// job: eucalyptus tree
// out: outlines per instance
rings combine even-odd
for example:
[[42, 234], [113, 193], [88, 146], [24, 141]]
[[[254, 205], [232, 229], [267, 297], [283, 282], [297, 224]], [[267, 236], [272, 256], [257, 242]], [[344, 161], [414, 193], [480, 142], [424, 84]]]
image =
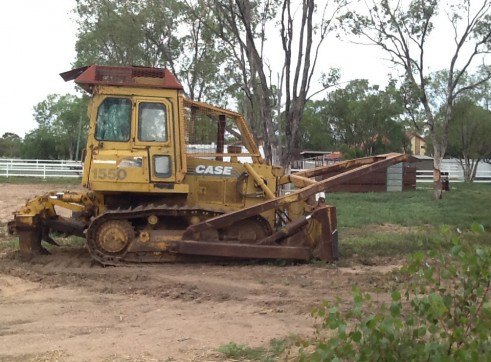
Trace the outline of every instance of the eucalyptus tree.
[[80, 151], [84, 148], [88, 124], [88, 119], [85, 111], [87, 107], [88, 99], [86, 96], [82, 97], [68, 94], [64, 95], [54, 94], [49, 94], [47, 98], [34, 106], [34, 117], [39, 126], [36, 129], [30, 132], [25, 136], [21, 153], [22, 157], [29, 158], [61, 159], [80, 160]]
[[190, 98], [200, 101], [209, 101], [223, 105], [228, 98], [223, 96], [233, 85], [233, 78], [223, 71], [226, 55], [221, 51], [214, 35], [203, 23], [210, 14], [206, 14], [201, 20], [191, 15], [201, 7], [199, 2], [190, 7], [184, 0], [78, 0], [75, 10], [79, 27], [76, 46], [77, 56], [75, 65], [80, 66], [91, 64], [118, 65], [133, 65], [169, 68], [180, 80]]
[[478, 166], [481, 160], [491, 158], [491, 111], [487, 110], [476, 104], [474, 100], [467, 98], [463, 98], [456, 103], [453, 117], [453, 121], [449, 128], [449, 142], [448, 153], [452, 156], [458, 158], [463, 172], [465, 182], [471, 182], [474, 180]]
[[398, 151], [402, 150], [405, 135], [402, 116], [404, 110], [400, 94], [392, 82], [383, 90], [376, 85], [370, 85], [368, 80], [356, 80], [350, 82], [345, 88], [334, 91], [328, 96], [326, 110], [336, 143], [345, 150], [351, 150], [355, 154], [360, 153], [367, 156], [388, 151]]
[[[312, 93], [310, 87], [318, 62], [319, 50], [332, 29], [332, 22], [335, 17], [346, 4], [346, 0], [331, 0], [320, 3], [314, 0], [260, 0], [252, 2], [247, 0], [204, 0], [214, 15], [214, 22], [209, 25], [224, 43], [225, 49], [233, 57], [241, 76], [242, 88], [248, 103], [249, 113], [257, 118], [251, 124], [253, 130], [263, 138], [266, 157], [271, 160], [273, 144], [278, 149], [282, 148], [278, 141], [284, 139], [285, 143], [281, 161], [282, 165], [287, 166], [292, 157], [305, 104]], [[281, 49], [276, 47], [280, 41]]]
[[[461, 83], [465, 73], [474, 66], [483, 61], [483, 57], [491, 52], [491, 0], [450, 0], [446, 2], [435, 0], [422, 1], [418, 0], [396, 1], [388, 0], [369, 0], [353, 3], [354, 9], [341, 18], [342, 24], [353, 34], [360, 37], [365, 44], [375, 45], [384, 51], [406, 82], [411, 95], [424, 110], [426, 126], [429, 130], [433, 146], [434, 164], [434, 195], [436, 199], [441, 198], [441, 162], [447, 150], [449, 127], [453, 117], [455, 101], [460, 94], [481, 84], [491, 78], [491, 70], [488, 66], [480, 78], [467, 83]], [[446, 83], [446, 95], [444, 101], [435, 108], [431, 103], [429, 92], [428, 66], [431, 60], [429, 54], [433, 34], [437, 25], [437, 21], [447, 20], [451, 30], [447, 32], [448, 40], [453, 44], [446, 59], [448, 72]], [[442, 120], [437, 120], [437, 114], [443, 108]], [[442, 132], [437, 132], [437, 122], [441, 125]], [[447, 55], [439, 54], [440, 59]], [[440, 43], [446, 40], [440, 39]]]
[[298, 147], [302, 149], [317, 151], [335, 151], [337, 145], [333, 135], [334, 130], [331, 124], [328, 109], [328, 101], [325, 99], [315, 101], [311, 100], [306, 102], [302, 120], [299, 128], [298, 137]]
[[18, 158], [20, 155], [20, 151], [22, 144], [22, 139], [19, 135], [9, 132], [4, 133], [0, 139], [0, 157], [7, 158]]

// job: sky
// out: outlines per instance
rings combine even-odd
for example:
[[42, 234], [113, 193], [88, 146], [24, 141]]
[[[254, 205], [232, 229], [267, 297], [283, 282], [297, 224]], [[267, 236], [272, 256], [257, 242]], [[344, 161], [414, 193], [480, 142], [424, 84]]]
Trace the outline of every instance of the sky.
[[[3, 56], [0, 57], [1, 78], [3, 83], [0, 89], [0, 97], [2, 108], [0, 120], [0, 137], [6, 132], [15, 133], [22, 137], [37, 126], [33, 116], [33, 107], [51, 94], [75, 93], [73, 82], [64, 82], [58, 73], [70, 70], [75, 59], [75, 47], [77, 27], [72, 10], [75, 6], [75, 0], [18, 0], [5, 2], [0, 17], [0, 44]], [[384, 85], [388, 79], [387, 74], [392, 71], [388, 62], [384, 60], [385, 55], [375, 48], [331, 39], [327, 40], [318, 61], [318, 68], [326, 70], [332, 66], [341, 68], [342, 82], [360, 78], [369, 79], [372, 84]], [[428, 65], [436, 69], [441, 69], [449, 66], [441, 61], [449, 59], [445, 54], [451, 49], [451, 45], [441, 40], [448, 29], [442, 27], [440, 31], [443, 36], [436, 34], [429, 49], [435, 55], [428, 58], [433, 62]], [[319, 90], [320, 86], [314, 83], [311, 88], [312, 93]], [[278, 49], [273, 52], [282, 51], [278, 40]]]
[[0, 14], [0, 44], [3, 54], [0, 58], [1, 85], [0, 90], [1, 113], [0, 120], [0, 137], [6, 132], [15, 133], [23, 137], [25, 133], [36, 128], [37, 124], [33, 117], [33, 107], [52, 93], [74, 93], [74, 83], [65, 83], [58, 73], [72, 69], [71, 65], [75, 58], [75, 45], [77, 28], [70, 10], [75, 6], [75, 0], [16, 0], [4, 2]]

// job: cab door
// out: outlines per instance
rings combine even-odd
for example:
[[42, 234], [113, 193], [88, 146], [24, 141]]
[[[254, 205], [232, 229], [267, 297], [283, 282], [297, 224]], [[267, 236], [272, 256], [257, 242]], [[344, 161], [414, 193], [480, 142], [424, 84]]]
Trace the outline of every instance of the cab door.
[[138, 97], [136, 100], [136, 135], [134, 143], [134, 148], [138, 150], [146, 149], [147, 153], [149, 176], [150, 182], [155, 183], [174, 183], [176, 180], [176, 157], [174, 133], [173, 116], [173, 105], [168, 99], [162, 98], [150, 98]]

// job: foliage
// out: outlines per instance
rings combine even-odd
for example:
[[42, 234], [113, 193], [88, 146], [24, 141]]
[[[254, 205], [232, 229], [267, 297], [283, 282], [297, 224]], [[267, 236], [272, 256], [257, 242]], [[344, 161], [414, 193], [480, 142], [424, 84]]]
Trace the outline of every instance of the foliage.
[[393, 151], [400, 151], [402, 147], [402, 141], [405, 136], [404, 129], [398, 119], [403, 111], [400, 97], [393, 84], [389, 84], [385, 91], [381, 91], [378, 86], [369, 86], [368, 80], [356, 80], [349, 83], [346, 88], [335, 91], [330, 95], [329, 100], [328, 112], [330, 113], [332, 126], [338, 143], [345, 145], [350, 149], [361, 149], [365, 155], [369, 155]]
[[[469, 0], [461, 1], [453, 0], [443, 3], [436, 0], [426, 1], [412, 0], [408, 2], [400, 3], [385, 0], [380, 2], [373, 0], [365, 3], [365, 9], [354, 8], [341, 17], [340, 22], [348, 32], [365, 40], [367, 44], [376, 45], [386, 53], [405, 81], [405, 100], [413, 106], [419, 105], [424, 112], [426, 123], [432, 139], [434, 162], [434, 169], [440, 170], [442, 160], [447, 150], [448, 138], [448, 126], [453, 117], [454, 105], [460, 94], [477, 87], [491, 78], [491, 67], [485, 66], [477, 78], [466, 78], [467, 71], [480, 62], [484, 56], [491, 53], [491, 18], [489, 14], [491, 4], [490, 0], [481, 0], [477, 5]], [[439, 13], [445, 14], [453, 31], [448, 32], [449, 40], [453, 42], [454, 47], [448, 57], [448, 68], [443, 79], [445, 90], [443, 100], [435, 107], [431, 93], [431, 80], [427, 74], [430, 40], [437, 23], [436, 18]], [[440, 172], [434, 172], [434, 197], [439, 200], [442, 194]], [[439, 120], [437, 114], [441, 109], [444, 109]]]
[[330, 94], [326, 100], [307, 103], [300, 131], [301, 146], [305, 148], [321, 150], [325, 149], [340, 150], [349, 158], [358, 157], [392, 151], [400, 152], [405, 142], [405, 128], [400, 118], [404, 110], [401, 98], [393, 83], [389, 84], [384, 91], [375, 85], [369, 85], [368, 80], [353, 80], [344, 88], [338, 89]]
[[298, 148], [304, 150], [315, 150], [317, 151], [328, 150], [335, 151], [335, 141], [333, 137], [333, 132], [329, 120], [329, 114], [327, 108], [328, 104], [327, 100], [313, 101], [311, 100], [306, 103], [302, 120], [299, 130], [298, 144]]
[[0, 157], [11, 158], [17, 158], [20, 156], [20, 152], [22, 144], [22, 139], [17, 134], [6, 132], [0, 139]]
[[449, 132], [449, 143], [448, 154], [459, 159], [463, 170], [466, 182], [472, 181], [475, 175], [479, 161], [491, 157], [491, 121], [491, 112], [475, 104], [474, 100], [468, 99], [462, 99], [457, 102], [454, 115]]
[[21, 155], [23, 158], [44, 159], [80, 159], [80, 154], [85, 144], [88, 125], [88, 120], [86, 116], [86, 112], [88, 97], [79, 97], [67, 94], [63, 95], [51, 94], [43, 101], [37, 104], [34, 108], [34, 116], [38, 124], [38, 128], [26, 134], [21, 150]]
[[259, 347], [254, 348], [243, 344], [237, 344], [233, 342], [220, 346], [218, 350], [227, 358], [252, 360], [264, 362], [272, 362], [278, 360], [278, 357], [283, 353], [287, 346], [287, 341], [284, 339], [274, 339], [270, 341], [269, 348]]
[[[486, 361], [491, 351], [491, 343], [488, 331], [491, 327], [491, 305], [490, 294], [491, 272], [491, 252], [489, 247], [476, 246], [466, 242], [465, 236], [453, 233], [449, 228], [442, 228], [441, 237], [434, 240], [428, 253], [418, 252], [412, 255], [403, 271], [406, 278], [406, 290], [393, 289], [390, 303], [384, 303], [378, 308], [373, 304], [371, 295], [363, 292], [355, 286], [353, 290], [354, 302], [352, 308], [346, 311], [341, 309], [339, 303], [326, 303], [312, 312], [320, 321], [315, 338], [304, 341], [300, 351], [299, 361], [342, 361], [405, 360]], [[473, 223], [472, 230], [475, 234], [482, 232], [483, 226]]]
[[[224, 92], [232, 86], [234, 68], [226, 67], [226, 52], [222, 51], [220, 44], [210, 29], [203, 24], [214, 21], [208, 9], [202, 9], [203, 2], [189, 4], [185, 1], [175, 0], [145, 0], [136, 2], [123, 0], [108, 1], [98, 0], [78, 0], [75, 11], [78, 16], [79, 32], [76, 46], [78, 67], [89, 64], [128, 65], [166, 67], [176, 74], [185, 88], [190, 98], [200, 101], [207, 100], [225, 106]], [[196, 17], [197, 12], [202, 16]]]

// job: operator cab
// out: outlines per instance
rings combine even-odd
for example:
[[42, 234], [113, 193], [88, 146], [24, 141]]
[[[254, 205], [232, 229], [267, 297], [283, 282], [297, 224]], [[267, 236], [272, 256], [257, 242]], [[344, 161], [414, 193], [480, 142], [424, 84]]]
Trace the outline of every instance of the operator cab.
[[188, 186], [181, 183], [186, 167], [185, 157], [179, 151], [183, 143], [183, 132], [179, 109], [182, 102], [182, 87], [172, 73], [165, 69], [137, 67], [113, 67], [92, 65], [60, 74], [66, 80], [73, 80], [85, 90], [92, 94], [92, 98], [89, 113], [90, 122], [83, 180], [83, 186], [95, 191], [134, 192], [161, 192], [188, 193]]

